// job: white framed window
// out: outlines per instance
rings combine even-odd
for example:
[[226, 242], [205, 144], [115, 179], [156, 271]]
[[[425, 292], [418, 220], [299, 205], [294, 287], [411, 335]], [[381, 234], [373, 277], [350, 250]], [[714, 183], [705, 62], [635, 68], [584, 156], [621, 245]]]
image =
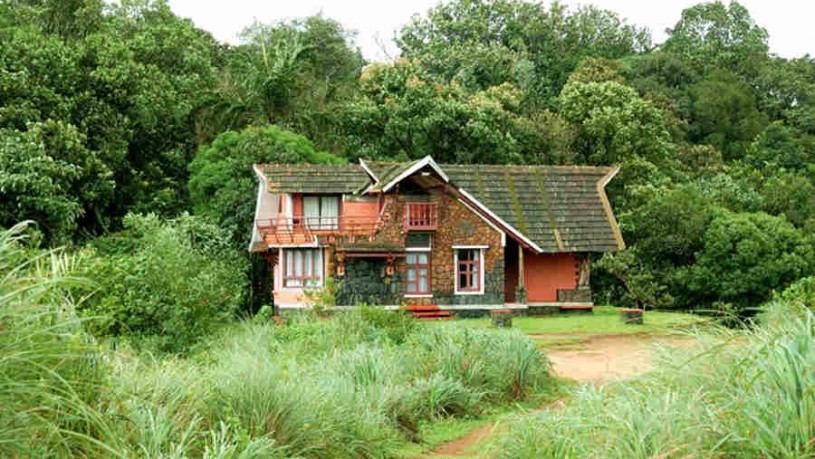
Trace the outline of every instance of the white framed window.
[[283, 249], [283, 287], [288, 288], [295, 288], [318, 287], [323, 286], [323, 276], [324, 270], [322, 253], [322, 249]]
[[454, 247], [455, 287], [455, 293], [460, 295], [473, 294], [484, 294], [484, 247], [464, 247]]

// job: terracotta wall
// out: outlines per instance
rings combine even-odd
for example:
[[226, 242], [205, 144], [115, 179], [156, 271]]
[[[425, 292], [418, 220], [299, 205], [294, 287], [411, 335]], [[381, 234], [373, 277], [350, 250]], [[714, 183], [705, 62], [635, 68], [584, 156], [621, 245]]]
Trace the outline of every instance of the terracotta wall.
[[533, 254], [528, 251], [524, 251], [525, 283], [527, 290], [529, 303], [540, 302], [557, 302], [557, 289], [576, 289], [578, 271], [576, 255], [572, 253], [554, 254]]

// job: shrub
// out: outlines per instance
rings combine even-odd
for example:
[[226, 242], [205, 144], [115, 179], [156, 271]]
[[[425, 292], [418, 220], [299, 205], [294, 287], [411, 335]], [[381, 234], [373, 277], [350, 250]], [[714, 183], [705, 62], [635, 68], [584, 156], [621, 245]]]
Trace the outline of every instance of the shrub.
[[159, 350], [180, 352], [231, 319], [241, 302], [246, 283], [244, 266], [239, 254], [230, 249], [227, 235], [221, 230], [194, 217], [185, 215], [175, 220], [163, 221], [153, 215], [129, 215], [124, 219], [125, 231], [104, 238], [96, 243], [97, 260], [88, 271], [88, 276], [96, 280], [100, 287], [99, 292], [83, 305], [82, 312], [85, 316], [95, 318], [90, 323], [95, 334], [145, 338], [154, 341]]

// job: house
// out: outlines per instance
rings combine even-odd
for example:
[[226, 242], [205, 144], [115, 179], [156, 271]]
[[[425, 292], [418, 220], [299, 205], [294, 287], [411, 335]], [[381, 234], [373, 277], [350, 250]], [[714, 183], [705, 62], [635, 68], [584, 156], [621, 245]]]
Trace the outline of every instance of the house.
[[623, 249], [624, 243], [604, 189], [619, 169], [608, 167], [488, 165], [439, 165], [429, 156], [419, 160], [403, 163], [363, 161], [346, 165], [258, 164], [254, 166], [259, 182], [255, 222], [250, 251], [262, 253], [273, 266], [275, 306], [280, 310], [308, 307], [314, 300], [314, 293], [329, 284], [337, 307], [367, 303], [393, 308], [403, 305], [438, 305], [441, 309], [480, 312], [498, 308], [538, 311], [548, 308], [590, 308], [592, 304], [588, 266], [592, 254]]

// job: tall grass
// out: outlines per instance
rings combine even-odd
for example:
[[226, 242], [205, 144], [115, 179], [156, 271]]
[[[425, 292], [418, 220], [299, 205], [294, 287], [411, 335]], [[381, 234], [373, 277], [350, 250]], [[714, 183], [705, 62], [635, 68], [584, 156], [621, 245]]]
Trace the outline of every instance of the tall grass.
[[532, 458], [581, 458], [592, 457], [615, 458], [815, 458], [815, 316], [810, 312], [783, 301], [772, 305], [764, 326], [745, 333], [721, 331], [714, 336], [699, 336], [700, 345], [691, 351], [666, 348], [655, 372], [635, 381], [602, 387], [584, 386], [576, 391], [572, 400], [561, 410], [553, 410], [515, 420], [494, 447], [496, 457], [509, 459]]
[[420, 424], [444, 418], [477, 415], [486, 406], [502, 404], [537, 393], [550, 384], [545, 358], [520, 334], [495, 330], [462, 330], [455, 327], [419, 327], [409, 317], [366, 307], [325, 320], [303, 315], [285, 326], [250, 322], [234, 325], [186, 357], [154, 356], [122, 346], [113, 351], [95, 342], [74, 314], [78, 279], [70, 278], [80, 258], [24, 247], [24, 225], [0, 234], [0, 458], [113, 458], [138, 459], [385, 458], [406, 441], [418, 441]]
[[91, 404], [99, 395], [104, 377], [103, 364], [92, 340], [82, 329], [73, 312], [73, 300], [67, 288], [78, 281], [70, 277], [75, 260], [63, 253], [51, 251], [42, 252], [25, 247], [26, 225], [22, 224], [0, 233], [0, 457], [31, 457], [68, 456], [79, 453], [113, 457], [118, 454], [115, 435], [110, 424]]

